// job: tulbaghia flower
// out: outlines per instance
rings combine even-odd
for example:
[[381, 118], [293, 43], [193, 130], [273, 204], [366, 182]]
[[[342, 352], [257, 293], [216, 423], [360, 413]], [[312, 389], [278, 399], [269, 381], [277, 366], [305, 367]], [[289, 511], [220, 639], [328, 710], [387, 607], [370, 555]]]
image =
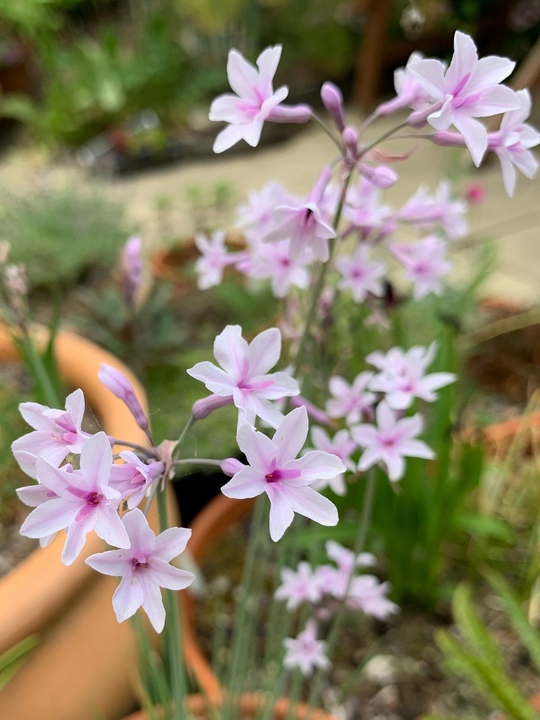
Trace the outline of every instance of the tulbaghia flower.
[[[351, 439], [347, 430], [339, 430], [332, 439], [321, 427], [313, 427], [311, 433], [311, 440], [314, 448], [328, 453], [336, 455], [344, 464], [349, 471], [354, 471], [356, 465], [351, 459], [351, 455], [356, 449], [356, 443]], [[330, 480], [318, 480], [311, 486], [316, 490], [321, 491], [328, 487], [337, 495], [344, 496], [347, 489], [344, 474], [342, 473]]]
[[405, 464], [404, 457], [416, 457], [428, 459], [433, 459], [436, 453], [424, 442], [416, 438], [423, 430], [423, 421], [419, 414], [398, 420], [396, 413], [383, 400], [377, 407], [376, 415], [377, 425], [363, 424], [352, 426], [350, 430], [352, 436], [359, 446], [365, 448], [358, 465], [358, 471], [364, 471], [380, 462], [384, 463], [390, 480], [397, 481], [403, 477], [405, 470]]
[[436, 130], [443, 131], [454, 125], [462, 135], [474, 162], [478, 167], [487, 148], [487, 130], [476, 118], [489, 116], [516, 109], [519, 105], [514, 92], [510, 88], [500, 85], [501, 81], [509, 76], [516, 64], [509, 60], [496, 56], [490, 56], [479, 60], [475, 44], [471, 37], [457, 30], [454, 37], [454, 54], [448, 69], [441, 61], [434, 59], [422, 59], [411, 65], [410, 71], [435, 103], [431, 113], [427, 116], [427, 120]]
[[228, 57], [227, 70], [229, 83], [235, 94], [224, 94], [214, 100], [210, 109], [210, 120], [226, 122], [230, 124], [219, 133], [214, 143], [214, 152], [220, 153], [228, 149], [242, 139], [254, 148], [258, 144], [265, 120], [296, 122], [307, 122], [311, 116], [311, 109], [304, 105], [277, 108], [288, 95], [288, 88], [283, 86], [273, 91], [273, 80], [281, 54], [282, 46], [276, 45], [265, 50], [258, 56], [256, 68], [250, 63], [236, 50], [231, 50]]
[[301, 258], [294, 260], [290, 253], [290, 244], [288, 240], [275, 243], [260, 243], [251, 255], [249, 267], [246, 271], [247, 276], [257, 279], [270, 279], [273, 295], [278, 298], [286, 297], [291, 287], [297, 287], [304, 290], [309, 286], [310, 274]]
[[438, 397], [435, 391], [447, 385], [456, 381], [457, 377], [454, 373], [440, 372], [425, 374], [426, 367], [432, 362], [436, 352], [436, 344], [432, 343], [428, 348], [414, 347], [407, 353], [402, 353], [401, 348], [393, 348], [397, 351], [395, 369], [394, 371], [391, 361], [385, 370], [373, 378], [370, 384], [370, 389], [387, 394], [385, 399], [390, 408], [402, 410], [409, 408], [416, 397], [428, 402], [434, 402]]
[[337, 564], [340, 572], [347, 576], [351, 574], [356, 567], [372, 567], [376, 562], [375, 556], [371, 553], [363, 552], [356, 554], [351, 550], [332, 540], [328, 540], [325, 546], [327, 556]]
[[197, 286], [203, 290], [221, 284], [224, 269], [229, 265], [233, 264], [237, 259], [237, 254], [230, 254], [225, 244], [225, 239], [226, 235], [224, 231], [217, 230], [212, 233], [210, 239], [202, 233], [195, 234], [195, 243], [201, 255], [195, 262], [195, 269], [198, 275]]
[[39, 456], [56, 467], [59, 467], [69, 453], [80, 453], [85, 442], [91, 437], [89, 433], [84, 432], [81, 428], [85, 407], [85, 402], [82, 390], [77, 389], [66, 398], [65, 410], [53, 409], [34, 402], [21, 403], [19, 407], [23, 419], [36, 431], [27, 434], [14, 441], [12, 448], [13, 453], [22, 470], [32, 478], [36, 479], [36, 463]]
[[165, 614], [160, 587], [177, 591], [187, 588], [193, 581], [195, 577], [192, 573], [172, 566], [170, 562], [184, 551], [191, 534], [191, 530], [177, 527], [169, 528], [156, 536], [149, 526], [145, 516], [141, 510], [135, 509], [125, 515], [122, 520], [129, 540], [128, 549], [113, 550], [91, 555], [86, 561], [92, 568], [103, 574], [123, 577], [113, 596], [113, 607], [118, 621], [121, 622], [134, 615], [138, 608], [142, 606], [156, 631], [161, 632], [164, 626]]
[[129, 538], [118, 514], [118, 508], [122, 498], [120, 493], [109, 484], [113, 461], [110, 443], [105, 433], [99, 432], [87, 440], [82, 448], [80, 458], [80, 469], [71, 472], [53, 467], [46, 460], [39, 458], [36, 464], [37, 478], [43, 486], [53, 493], [52, 497], [45, 502], [40, 503], [28, 516], [21, 527], [20, 533], [25, 536], [35, 538], [47, 537], [60, 530], [67, 529], [67, 536], [62, 557], [64, 563], [69, 566], [80, 553], [84, 545], [87, 533], [94, 530], [98, 536], [110, 544], [125, 548], [129, 547]]
[[415, 193], [394, 216], [401, 222], [411, 224], [424, 231], [441, 230], [449, 240], [456, 240], [465, 236], [468, 232], [468, 227], [465, 217], [467, 206], [464, 201], [452, 197], [452, 188], [450, 182], [442, 180], [433, 196], [429, 194], [424, 186], [420, 186]]
[[294, 610], [304, 602], [316, 603], [320, 601], [321, 597], [321, 590], [315, 574], [308, 562], [299, 562], [296, 572], [288, 568], [281, 568], [281, 584], [274, 593], [274, 597], [279, 600], [287, 600], [287, 610]]
[[380, 203], [381, 193], [372, 183], [360, 176], [359, 182], [348, 189], [343, 215], [352, 225], [354, 229], [359, 231], [362, 238], [366, 238], [373, 233], [379, 238], [383, 237], [393, 231], [395, 225], [390, 207]]
[[329, 388], [330, 392], [333, 397], [327, 402], [326, 407], [329, 416], [333, 418], [345, 418], [348, 425], [360, 422], [363, 416], [371, 414], [371, 409], [376, 400], [376, 395], [369, 390], [368, 387], [374, 375], [370, 370], [359, 374], [355, 379], [351, 385], [343, 378], [339, 376], [332, 377], [329, 382]]
[[160, 461], [152, 461], [148, 464], [144, 462], [132, 451], [124, 451], [119, 454], [124, 462], [123, 464], [112, 465], [110, 485], [121, 493], [122, 498], [127, 500], [128, 509], [136, 508], [142, 500], [154, 481], [162, 475], [164, 468], [164, 463]]
[[330, 661], [325, 653], [327, 643], [317, 639], [317, 627], [314, 620], [309, 620], [304, 630], [295, 638], [285, 638], [283, 642], [286, 650], [283, 662], [284, 666], [288, 668], [299, 668], [305, 676], [310, 675], [316, 667], [325, 668], [329, 667]]
[[248, 197], [248, 202], [238, 207], [236, 223], [239, 228], [243, 229], [247, 239], [251, 241], [258, 241], [268, 232], [272, 229], [272, 214], [277, 206], [291, 203], [295, 204], [301, 202], [300, 198], [292, 197], [280, 183], [273, 181], [263, 186], [260, 190], [249, 192]]
[[396, 97], [391, 100], [380, 104], [375, 111], [379, 115], [389, 115], [405, 108], [410, 108], [419, 109], [429, 101], [429, 96], [419, 83], [415, 76], [410, 71], [413, 65], [423, 58], [422, 53], [417, 52], [413, 52], [407, 61], [406, 67], [398, 68], [394, 73], [394, 87], [396, 91]]
[[540, 134], [530, 125], [524, 122], [529, 117], [531, 108], [531, 96], [527, 89], [517, 91], [516, 95], [520, 104], [519, 108], [505, 113], [502, 119], [499, 131], [488, 134], [488, 148], [496, 154], [501, 164], [504, 187], [509, 196], [513, 196], [516, 182], [516, 168], [527, 177], [532, 179], [536, 173], [539, 164], [529, 149], [538, 145], [540, 141]]
[[300, 391], [297, 382], [285, 372], [267, 373], [279, 360], [281, 349], [281, 335], [278, 329], [272, 328], [264, 331], [255, 337], [249, 345], [242, 337], [242, 327], [229, 325], [216, 338], [214, 344], [214, 356], [219, 364], [220, 368], [208, 361], [199, 362], [192, 368], [187, 370], [188, 374], [204, 383], [208, 390], [217, 395], [225, 398], [232, 397], [234, 404], [239, 410], [239, 427], [245, 422], [253, 425], [257, 416], [273, 427], [277, 427], [283, 416], [269, 401], [297, 395]]
[[368, 249], [365, 244], [360, 244], [353, 255], [349, 256], [340, 255], [335, 262], [336, 266], [342, 277], [338, 283], [338, 288], [350, 290], [355, 302], [362, 303], [370, 293], [376, 296], [382, 296], [385, 292], [380, 278], [387, 272], [384, 264], [370, 259]]
[[366, 614], [374, 617], [379, 620], [386, 620], [391, 615], [399, 612], [399, 607], [394, 603], [388, 599], [387, 595], [392, 587], [388, 582], [381, 583], [374, 575], [360, 575], [352, 580], [347, 597], [347, 605], [353, 609], [361, 610]]
[[446, 259], [447, 246], [444, 240], [436, 236], [428, 236], [414, 243], [403, 244], [393, 243], [389, 248], [405, 269], [405, 276], [414, 283], [413, 296], [417, 302], [431, 293], [441, 296], [443, 289], [441, 279], [451, 271], [452, 265]]
[[272, 217], [272, 229], [262, 238], [266, 242], [278, 242], [288, 239], [290, 243], [290, 255], [292, 260], [319, 258], [323, 263], [329, 259], [328, 240], [337, 236], [334, 228], [324, 219], [323, 212], [320, 206], [325, 190], [331, 179], [331, 168], [325, 168], [321, 173], [306, 202], [298, 205], [282, 205], [275, 208]]
[[240, 449], [246, 456], [249, 465], [241, 469], [221, 490], [226, 496], [240, 499], [255, 497], [265, 492], [270, 500], [270, 535], [273, 541], [279, 540], [292, 522], [296, 512], [324, 525], [332, 526], [338, 523], [337, 511], [333, 503], [310, 487], [317, 479], [330, 480], [346, 469], [339, 457], [320, 451], [310, 451], [300, 458], [296, 457], [305, 443], [308, 430], [307, 410], [303, 407], [295, 409], [283, 418], [272, 440], [247, 424], [242, 425], [237, 434], [237, 441]]

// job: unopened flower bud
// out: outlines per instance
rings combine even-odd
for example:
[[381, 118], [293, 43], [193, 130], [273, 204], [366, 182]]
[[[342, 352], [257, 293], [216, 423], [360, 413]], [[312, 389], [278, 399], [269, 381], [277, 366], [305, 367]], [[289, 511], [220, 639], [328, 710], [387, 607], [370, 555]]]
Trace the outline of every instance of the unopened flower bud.
[[310, 106], [302, 104], [292, 106], [280, 105], [275, 106], [271, 111], [267, 119], [269, 121], [281, 123], [289, 123], [302, 124], [308, 122], [312, 116], [312, 110]]
[[193, 417], [197, 420], [205, 419], [213, 410], [218, 409], [232, 403], [233, 399], [232, 395], [224, 397], [216, 395], [211, 395], [197, 401], [193, 404], [191, 412]]
[[345, 125], [343, 107], [343, 97], [341, 92], [337, 86], [330, 82], [325, 82], [321, 89], [321, 99], [325, 107], [331, 116], [340, 132], [344, 131]]
[[358, 153], [358, 135], [356, 130], [352, 126], [348, 126], [343, 129], [342, 135], [342, 139], [349, 159], [353, 162], [357, 159]]
[[140, 284], [143, 270], [142, 249], [142, 241], [140, 237], [134, 235], [129, 238], [125, 244], [122, 252], [121, 259], [122, 287], [126, 304], [130, 307], [134, 306], [136, 294]]
[[221, 464], [221, 469], [224, 474], [231, 477], [247, 466], [235, 458], [226, 458]]
[[103, 363], [99, 372], [98, 377], [103, 384], [118, 398], [124, 402], [133, 415], [138, 426], [146, 432], [149, 426], [148, 420], [129, 380], [118, 370], [108, 365]]
[[372, 183], [376, 187], [379, 189], [386, 189], [393, 186], [397, 182], [398, 178], [397, 174], [392, 169], [387, 166], [381, 165], [374, 167], [374, 168], [362, 163], [359, 167], [360, 174]]

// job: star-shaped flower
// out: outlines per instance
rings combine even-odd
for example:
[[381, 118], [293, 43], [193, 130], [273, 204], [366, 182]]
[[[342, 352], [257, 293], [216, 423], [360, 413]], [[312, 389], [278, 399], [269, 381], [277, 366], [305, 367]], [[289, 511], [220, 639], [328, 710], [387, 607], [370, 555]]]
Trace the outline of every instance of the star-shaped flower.
[[272, 440], [246, 423], [239, 430], [236, 437], [240, 449], [246, 456], [249, 465], [242, 467], [222, 489], [224, 495], [239, 499], [255, 497], [265, 492], [270, 500], [270, 535], [273, 541], [279, 540], [292, 522], [296, 512], [324, 525], [332, 526], [338, 523], [338, 513], [333, 503], [310, 487], [317, 479], [329, 480], [346, 470], [345, 466], [337, 456], [321, 451], [310, 451], [301, 457], [296, 458], [305, 443], [308, 431], [307, 410], [300, 406], [284, 417]]

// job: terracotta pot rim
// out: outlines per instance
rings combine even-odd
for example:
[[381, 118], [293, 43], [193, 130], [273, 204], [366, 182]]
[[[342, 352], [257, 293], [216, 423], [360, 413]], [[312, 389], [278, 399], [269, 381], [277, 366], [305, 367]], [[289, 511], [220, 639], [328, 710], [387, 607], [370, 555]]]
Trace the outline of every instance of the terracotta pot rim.
[[[296, 720], [336, 720], [335, 716], [329, 714], [318, 708], [310, 708], [304, 703], [292, 703], [288, 698], [282, 697], [276, 700], [272, 716], [273, 720], [285, 720], [289, 715]], [[254, 718], [265, 705], [265, 696], [261, 693], [243, 693], [240, 698], [240, 711], [242, 718]], [[186, 698], [186, 711], [196, 717], [201, 718], [206, 717], [206, 712], [211, 704], [202, 694], [194, 694]], [[139, 710], [123, 720], [147, 720], [147, 713], [143, 710]]]

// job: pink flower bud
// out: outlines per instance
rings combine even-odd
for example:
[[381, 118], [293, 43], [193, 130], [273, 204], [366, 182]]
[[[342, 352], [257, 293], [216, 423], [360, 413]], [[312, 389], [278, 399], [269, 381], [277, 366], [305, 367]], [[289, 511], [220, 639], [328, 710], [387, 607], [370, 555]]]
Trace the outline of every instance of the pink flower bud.
[[99, 372], [98, 377], [103, 384], [118, 398], [124, 402], [133, 415], [139, 427], [146, 432], [149, 426], [148, 420], [129, 380], [118, 370], [108, 365], [103, 363]]
[[194, 403], [191, 410], [193, 417], [197, 420], [205, 419], [213, 410], [218, 409], [232, 403], [233, 399], [232, 395], [230, 396], [224, 397], [216, 395], [211, 395], [199, 400]]
[[223, 473], [231, 477], [241, 470], [247, 466], [235, 458], [226, 458], [221, 464], [221, 469]]
[[350, 126], [344, 128], [342, 135], [342, 139], [346, 149], [348, 155], [351, 161], [355, 161], [357, 157], [358, 153], [358, 135], [355, 129]]
[[341, 92], [337, 86], [330, 82], [325, 82], [321, 89], [321, 99], [325, 107], [333, 119], [341, 133], [345, 127], [343, 107], [343, 97]]
[[363, 163], [359, 167], [359, 172], [376, 187], [380, 189], [386, 189], [393, 186], [397, 182], [398, 178], [397, 174], [390, 168], [388, 166], [380, 165], [373, 168]]
[[140, 284], [143, 269], [142, 250], [142, 241], [140, 237], [134, 235], [129, 238], [125, 244], [122, 252], [121, 261], [122, 282], [123, 292], [126, 303], [130, 307], [134, 305], [135, 297]]
[[308, 122], [312, 116], [312, 110], [310, 106], [302, 104], [292, 106], [282, 105], [276, 106], [271, 110], [267, 120], [273, 122], [302, 124]]
[[476, 205], [480, 204], [484, 201], [486, 193], [486, 187], [481, 183], [472, 183], [467, 186], [464, 193], [466, 199], [470, 205]]

